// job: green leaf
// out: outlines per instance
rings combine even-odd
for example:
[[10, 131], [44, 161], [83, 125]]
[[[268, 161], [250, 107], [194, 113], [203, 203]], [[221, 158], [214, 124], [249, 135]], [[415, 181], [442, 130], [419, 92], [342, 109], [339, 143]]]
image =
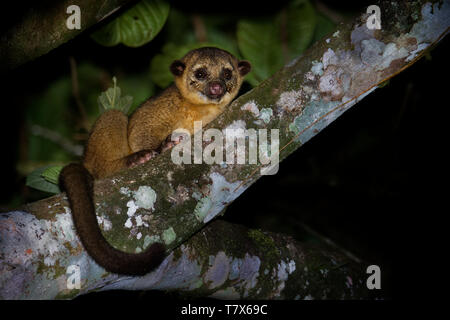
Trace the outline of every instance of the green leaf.
[[239, 55], [239, 51], [238, 49], [236, 40], [221, 30], [212, 26], [211, 27], [207, 26], [207, 37], [208, 43], [214, 44], [212, 45], [219, 48], [220, 48], [229, 52], [237, 57]]
[[263, 80], [271, 76], [276, 71], [283, 66], [283, 59], [281, 47], [281, 42], [279, 36], [279, 25], [273, 18], [272, 20], [258, 21], [243, 20], [239, 21], [237, 28], [237, 33], [238, 45], [243, 57], [252, 63], [252, 72], [248, 75], [247, 80], [254, 86]]
[[313, 7], [309, 1], [301, 0], [296, 0], [287, 9], [287, 38], [289, 53], [288, 57], [289, 61], [297, 57], [305, 51], [309, 46], [313, 38], [316, 27], [316, 15]]
[[58, 184], [59, 182], [59, 175], [63, 167], [64, 166], [49, 166], [51, 167], [47, 167], [42, 173], [42, 177], [47, 181], [54, 184]]
[[122, 43], [130, 47], [139, 47], [151, 41], [159, 32], [165, 23], [169, 13], [170, 6], [168, 2], [163, 0], [142, 0], [134, 6], [126, 11], [121, 15], [91, 35], [95, 41], [104, 46], [113, 46]]
[[296, 0], [273, 17], [269, 19], [260, 20], [242, 20], [238, 22], [237, 31], [238, 47], [244, 58], [248, 60], [252, 63], [252, 71], [246, 79], [254, 86], [258, 84], [263, 80], [268, 78], [288, 62], [302, 54], [312, 42], [316, 26], [316, 17], [314, 9], [308, 0]]
[[122, 110], [124, 110], [124, 113], [128, 114], [129, 109], [131, 106], [133, 101], [133, 97], [132, 97], [128, 95], [127, 96], [121, 97], [117, 105], [117, 109]]
[[27, 161], [49, 161], [58, 162], [56, 161], [66, 162], [70, 160], [70, 156], [57, 144], [42, 136], [37, 135], [33, 133], [33, 125], [38, 125], [45, 128], [49, 128], [50, 130], [63, 137], [69, 137], [73, 127], [73, 123], [70, 118], [66, 116], [67, 109], [62, 107], [69, 105], [72, 97], [70, 76], [65, 76], [54, 81], [46, 87], [43, 91], [30, 96], [28, 105], [25, 111], [27, 126], [31, 129], [27, 142]]
[[179, 45], [193, 44], [192, 43], [196, 42], [195, 35], [192, 24], [192, 19], [185, 13], [179, 10], [175, 7], [170, 9], [170, 12], [164, 27], [164, 35], [167, 43], [176, 43]]
[[116, 109], [121, 111], [126, 114], [127, 114], [132, 104], [133, 100], [132, 96], [127, 96], [121, 97], [121, 89], [117, 85], [117, 81], [115, 77], [113, 77], [113, 87], [109, 88], [98, 97], [98, 101], [100, 112], [101, 113], [109, 109]]
[[61, 192], [57, 184], [50, 182], [44, 178], [43, 173], [47, 170], [53, 167], [49, 166], [45, 166], [47, 167], [42, 167], [35, 170], [28, 175], [26, 179], [26, 185], [32, 188], [42, 191], [54, 194], [60, 193]]
[[121, 87], [123, 91], [129, 93], [133, 97], [131, 106], [128, 112], [129, 114], [136, 109], [136, 108], [150, 97], [154, 95], [155, 91], [155, 85], [149, 76], [148, 72], [142, 72], [142, 73], [130, 75], [122, 79], [121, 80]]

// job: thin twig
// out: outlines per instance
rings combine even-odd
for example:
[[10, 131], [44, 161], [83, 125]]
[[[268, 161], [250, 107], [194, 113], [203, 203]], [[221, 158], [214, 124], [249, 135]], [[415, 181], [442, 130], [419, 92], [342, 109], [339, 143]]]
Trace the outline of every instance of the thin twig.
[[82, 120], [82, 126], [85, 130], [89, 132], [90, 130], [87, 117], [86, 110], [82, 101], [80, 97], [78, 81], [77, 67], [75, 59], [71, 56], [69, 57], [71, 73], [72, 91], [76, 104]]
[[207, 40], [207, 34], [205, 25], [203, 20], [200, 15], [194, 14], [192, 17], [192, 21], [194, 29], [195, 36], [197, 41], [200, 42], [206, 42]]
[[283, 57], [284, 63], [288, 63], [289, 61], [288, 37], [287, 32], [287, 14], [286, 9], [281, 10], [280, 29], [281, 46]]
[[329, 238], [321, 234], [302, 222], [294, 220], [295, 219], [290, 219], [292, 223], [297, 224], [307, 232], [319, 239], [323, 242], [340, 251], [344, 254], [349, 258], [358, 263], [362, 263], [362, 260], [356, 256], [356, 255], [344, 248], [339, 245], [335, 242]]
[[66, 151], [76, 156], [81, 156], [83, 152], [83, 146], [74, 144], [69, 140], [62, 136], [57, 132], [41, 126], [34, 123], [30, 128], [33, 135], [42, 137], [55, 143], [62, 147]]
[[345, 19], [345, 17], [339, 13], [334, 10], [331, 9], [321, 1], [316, 1], [315, 4], [316, 10], [323, 14], [324, 15], [328, 18], [334, 23], [337, 24], [343, 22]]

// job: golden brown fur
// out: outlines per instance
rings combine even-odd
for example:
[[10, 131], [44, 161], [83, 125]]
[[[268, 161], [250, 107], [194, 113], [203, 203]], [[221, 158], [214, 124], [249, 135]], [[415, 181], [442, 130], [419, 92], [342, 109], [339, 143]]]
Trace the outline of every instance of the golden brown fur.
[[[179, 75], [175, 70], [175, 84], [169, 87], [158, 96], [150, 99], [142, 104], [131, 116], [129, 121], [125, 115], [116, 110], [110, 110], [101, 115], [94, 126], [87, 145], [83, 164], [95, 178], [105, 177], [127, 167], [127, 156], [143, 150], [155, 150], [175, 129], [183, 128], [193, 133], [193, 122], [201, 120], [203, 125], [205, 125], [216, 118], [225, 108], [237, 94], [243, 80], [243, 76], [251, 69], [248, 62], [238, 60], [227, 52], [214, 48], [202, 48], [190, 52], [182, 59], [173, 63], [184, 68]], [[232, 78], [224, 82], [225, 88], [223, 96], [217, 99], [212, 99], [206, 96], [205, 92], [207, 84], [220, 78], [224, 67], [232, 70]], [[209, 79], [202, 81], [195, 78], [195, 72], [199, 67], [207, 70]]]
[[93, 179], [106, 177], [123, 169], [135, 166], [149, 160], [165, 140], [175, 129], [183, 128], [193, 133], [193, 121], [202, 121], [203, 126], [217, 117], [238, 93], [244, 77], [250, 70], [250, 64], [245, 61], [239, 61], [228, 52], [215, 48], [201, 48], [190, 52], [180, 60], [173, 61], [170, 69], [175, 76], [175, 83], [159, 95], [144, 102], [129, 118], [117, 110], [109, 110], [103, 113], [93, 126], [85, 151], [83, 165], [72, 164], [65, 167], [61, 173], [61, 185], [66, 190], [72, 209], [73, 220], [79, 236], [86, 250], [96, 262], [110, 272], [135, 275], [145, 274], [160, 263], [165, 250], [162, 244], [154, 244], [144, 252], [139, 254], [130, 254], [122, 252], [110, 246], [103, 237], [96, 221], [95, 209], [92, 200], [92, 187]]

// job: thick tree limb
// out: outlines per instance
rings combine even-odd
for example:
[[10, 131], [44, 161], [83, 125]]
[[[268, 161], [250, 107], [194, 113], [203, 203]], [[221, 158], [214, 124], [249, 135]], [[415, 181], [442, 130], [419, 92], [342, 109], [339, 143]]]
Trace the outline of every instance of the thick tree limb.
[[[10, 70], [28, 61], [45, 54], [54, 49], [78, 35], [83, 31], [97, 23], [119, 9], [130, 0], [107, 0], [103, 1], [87, 0], [66, 0], [64, 1], [54, 1], [53, 5], [49, 7], [37, 3], [19, 9], [26, 11], [23, 15], [23, 18], [10, 26], [0, 37], [0, 71], [5, 71]], [[66, 26], [66, 22], [70, 15], [67, 12], [67, 8], [72, 5], [79, 5], [81, 12], [81, 29], [70, 29]]]
[[[2, 235], [6, 241], [14, 241], [15, 245], [11, 250], [28, 252], [28, 260], [2, 266], [0, 297], [8, 299], [41, 299], [70, 298], [76, 295], [99, 290], [146, 290], [150, 289], [182, 291], [189, 295], [225, 299], [321, 299], [361, 298], [369, 296], [365, 281], [366, 275], [362, 265], [354, 263], [342, 254], [303, 245], [286, 236], [254, 230], [250, 230], [238, 225], [233, 225], [219, 220], [212, 223], [173, 251], [156, 270], [142, 277], [123, 277], [111, 274], [105, 275], [103, 270], [93, 263], [79, 263], [90, 259], [85, 252], [80, 250], [72, 252], [68, 261], [81, 266], [81, 290], [71, 289], [69, 284], [73, 279], [71, 270], [66, 270], [55, 257], [47, 256], [46, 260], [34, 264], [33, 256], [46, 253], [57, 248], [62, 240], [76, 241], [76, 236], [72, 230], [62, 229], [71, 218], [69, 213], [60, 216], [59, 221], [51, 222], [40, 236], [45, 238], [46, 247], [36, 247], [40, 242], [30, 244], [21, 234], [32, 233], [40, 223], [33, 216], [23, 212], [14, 212], [2, 222], [3, 228]], [[40, 274], [39, 269], [54, 262], [53, 272]], [[26, 224], [16, 224], [11, 221], [19, 217], [26, 219]]]
[[[402, 3], [387, 1], [381, 5], [382, 30], [369, 30], [366, 25], [367, 14], [362, 15], [354, 24], [340, 25], [335, 33], [317, 43], [301, 57], [292, 62], [252, 91], [237, 99], [224, 114], [208, 126], [214, 128], [279, 129], [280, 149], [280, 161], [286, 157], [385, 81], [414, 63], [428, 47], [435, 44], [448, 33], [450, 22], [450, 1], [433, 4], [418, 0]], [[185, 242], [261, 176], [259, 165], [209, 165], [203, 164], [177, 165], [172, 162], [169, 151], [140, 167], [117, 174], [113, 178], [97, 181], [95, 187], [95, 198], [99, 220], [107, 239], [117, 247], [131, 252], [140, 251], [155, 240], [163, 240], [171, 250]], [[134, 288], [149, 289], [158, 288], [154, 279], [164, 266], [143, 278], [129, 279], [109, 274], [97, 266], [86, 254], [74, 233], [66, 197], [62, 194], [24, 206], [24, 212], [4, 213], [0, 218], [0, 298], [25, 298], [36, 297], [47, 288], [46, 297], [68, 297], [100, 288]], [[202, 293], [211, 294], [210, 281], [217, 284], [217, 279], [208, 278], [214, 271], [215, 261], [233, 261], [234, 257], [243, 259], [242, 252], [255, 252], [245, 251], [221, 254], [220, 250], [210, 251], [212, 261], [206, 272], [192, 275], [193, 279], [202, 279], [202, 285], [208, 285]], [[280, 246], [276, 248], [282, 252], [275, 261], [261, 256], [261, 264], [273, 267], [294, 259], [297, 272], [303, 265], [292, 251], [285, 252]], [[79, 265], [82, 272], [82, 289], [68, 292], [66, 271], [69, 265]], [[193, 238], [167, 258], [163, 265], [180, 262], [178, 254], [193, 256], [190, 245]], [[252, 297], [265, 297], [276, 296], [273, 290], [252, 291], [250, 286], [247, 292]], [[233, 296], [235, 290], [240, 294], [244, 293], [225, 280], [219, 288], [228, 288], [223, 297]], [[182, 288], [188, 273], [173, 278], [171, 289]], [[207, 259], [203, 254], [190, 260], [183, 270], [195, 269], [197, 259]], [[279, 297], [297, 297], [288, 290], [290, 285], [280, 289]], [[312, 290], [325, 278], [318, 277], [313, 284], [309, 278]], [[303, 276], [295, 271], [286, 275], [287, 279]], [[297, 287], [299, 297], [305, 298], [307, 292]], [[257, 283], [265, 270], [258, 269]], [[247, 249], [251, 241], [244, 241], [241, 245]], [[247, 264], [236, 265], [240, 273]], [[204, 240], [206, 247], [211, 238], [206, 236]], [[232, 269], [228, 269], [228, 279], [232, 278]], [[280, 239], [274, 242], [278, 244], [286, 240]], [[323, 293], [311, 296], [323, 297]], [[269, 275], [274, 269], [268, 268]]]

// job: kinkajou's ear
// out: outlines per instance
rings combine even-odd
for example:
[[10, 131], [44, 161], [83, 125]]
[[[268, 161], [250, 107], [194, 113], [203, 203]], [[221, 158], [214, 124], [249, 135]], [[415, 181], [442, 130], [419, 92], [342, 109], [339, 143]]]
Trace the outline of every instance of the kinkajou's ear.
[[175, 60], [171, 65], [170, 67], [170, 71], [176, 76], [181, 76], [184, 71], [186, 67], [186, 66], [183, 62], [179, 60]]
[[247, 60], [243, 60], [238, 62], [238, 69], [241, 76], [245, 76], [247, 74], [251, 71], [251, 66], [250, 62], [246, 61]]

